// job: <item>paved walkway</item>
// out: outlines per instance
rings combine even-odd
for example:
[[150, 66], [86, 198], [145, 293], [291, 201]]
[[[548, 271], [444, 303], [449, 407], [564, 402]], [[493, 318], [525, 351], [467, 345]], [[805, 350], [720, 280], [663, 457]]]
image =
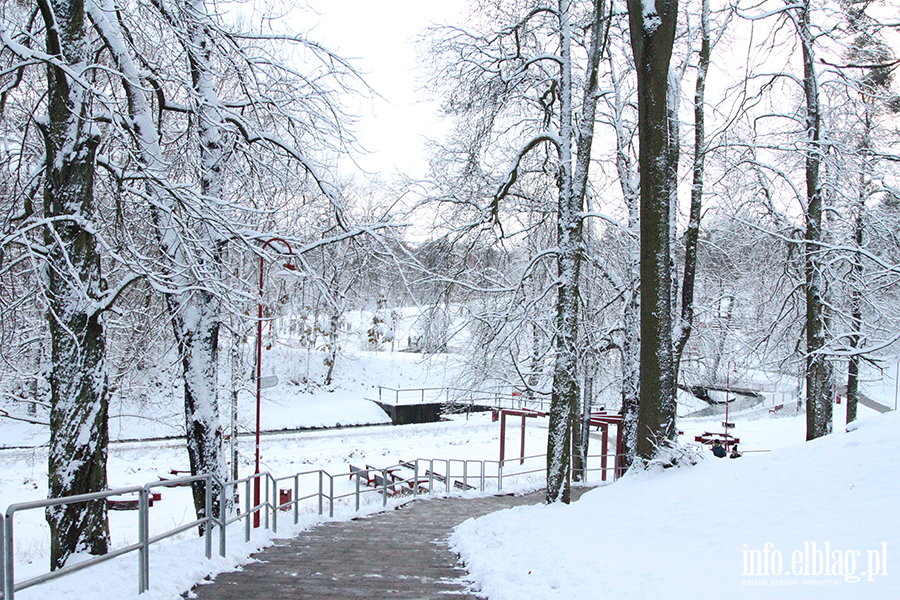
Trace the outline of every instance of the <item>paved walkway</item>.
[[[476, 517], [509, 507], [540, 503], [544, 497], [544, 491], [524, 496], [500, 496], [472, 499], [451, 498], [414, 501], [397, 509], [348, 522], [328, 522], [304, 532], [292, 540], [280, 540], [273, 546], [253, 556], [258, 561], [245, 565], [241, 571], [221, 574], [212, 583], [195, 587], [192, 596], [202, 600], [313, 600], [388, 599], [438, 599], [451, 595], [455, 598], [476, 599], [475, 595], [466, 592], [465, 570], [458, 565], [458, 557], [449, 550], [447, 541], [453, 527], [471, 517]], [[580, 497], [586, 488], [573, 489], [573, 498]]]

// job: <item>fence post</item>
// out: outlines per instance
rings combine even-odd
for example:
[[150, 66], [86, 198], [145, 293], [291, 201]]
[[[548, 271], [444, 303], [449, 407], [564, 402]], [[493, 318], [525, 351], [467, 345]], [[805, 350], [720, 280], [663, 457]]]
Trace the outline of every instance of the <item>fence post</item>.
[[204, 532], [205, 544], [205, 553], [207, 559], [211, 559], [212, 553], [212, 527], [213, 523], [212, 510], [213, 503], [212, 498], [212, 474], [207, 474], [205, 478], [205, 528]]
[[359, 473], [355, 473], [355, 504], [357, 513], [360, 509], [360, 477]]
[[414, 463], [414, 468], [413, 491], [413, 495], [416, 499], [418, 495], [418, 483], [419, 467], [418, 469], [419, 463], [419, 459], [417, 458]]
[[382, 469], [383, 485], [383, 506], [386, 506], [388, 493], [387, 490], [387, 479], [388, 481], [387, 468]]
[[138, 555], [139, 589], [139, 594], [149, 590], [149, 499], [150, 493], [148, 488], [144, 487], [139, 493], [138, 531], [140, 547]]
[[229, 483], [225, 482], [226, 483], [220, 483], [220, 498], [219, 502], [220, 506], [219, 525], [219, 553], [221, 557], [225, 557], [226, 553], [226, 532], [228, 515], [227, 508], [228, 489]]

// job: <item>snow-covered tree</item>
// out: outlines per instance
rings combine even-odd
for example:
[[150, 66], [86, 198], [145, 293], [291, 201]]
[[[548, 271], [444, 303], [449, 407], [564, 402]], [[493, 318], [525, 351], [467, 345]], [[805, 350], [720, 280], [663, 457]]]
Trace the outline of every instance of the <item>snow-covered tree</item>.
[[678, 5], [677, 0], [657, 0], [653, 2], [628, 0], [631, 41], [637, 73], [638, 87], [638, 117], [640, 192], [640, 279], [641, 303], [640, 400], [636, 450], [639, 456], [650, 460], [663, 445], [675, 438], [675, 395], [677, 376], [672, 345], [674, 312], [672, 283], [673, 261], [670, 246], [674, 224], [672, 220], [677, 180], [677, 164], [679, 147], [677, 114], [670, 84], [670, 61], [674, 44]]
[[[548, 177], [557, 184], [552, 205], [544, 210], [555, 216], [555, 248], [544, 252], [555, 259], [554, 288], [555, 303], [553, 322], [554, 355], [547, 465], [548, 502], [568, 501], [573, 426], [580, 407], [579, 331], [581, 270], [584, 253], [584, 213], [599, 88], [599, 66], [605, 40], [608, 6], [603, 2], [581, 2], [562, 0], [555, 4], [498, 2], [483, 6], [488, 22], [484, 31], [454, 27], [439, 29], [433, 37], [432, 49], [437, 57], [435, 70], [446, 91], [446, 111], [456, 118], [460, 130], [455, 149], [444, 154], [457, 171], [454, 179], [461, 187], [443, 190], [445, 207], [453, 206], [455, 214], [471, 219], [468, 226], [454, 225], [455, 232], [467, 231], [473, 240], [478, 232], [496, 231], [501, 238], [529, 234], [505, 220], [520, 199], [523, 182]], [[524, 277], [543, 260], [537, 258], [527, 268]]]

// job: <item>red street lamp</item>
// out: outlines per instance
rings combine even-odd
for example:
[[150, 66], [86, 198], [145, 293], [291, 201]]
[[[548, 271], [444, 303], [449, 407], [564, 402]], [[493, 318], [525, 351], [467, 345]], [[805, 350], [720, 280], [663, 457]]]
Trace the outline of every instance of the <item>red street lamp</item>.
[[[263, 295], [264, 275], [264, 256], [260, 255], [260, 264], [259, 293], [257, 331], [256, 382], [256, 418], [255, 453], [254, 507], [259, 507], [261, 487], [259, 474], [260, 470], [260, 417], [261, 395], [261, 368], [262, 346]], [[272, 238], [262, 245], [261, 253], [274, 242], [280, 242], [287, 247], [287, 255], [293, 256], [293, 252], [288, 242], [280, 238]], [[254, 527], [258, 528], [260, 524], [260, 515], [258, 509], [254, 514]], [[285, 262], [284, 267], [289, 270], [296, 271], [296, 266]]]

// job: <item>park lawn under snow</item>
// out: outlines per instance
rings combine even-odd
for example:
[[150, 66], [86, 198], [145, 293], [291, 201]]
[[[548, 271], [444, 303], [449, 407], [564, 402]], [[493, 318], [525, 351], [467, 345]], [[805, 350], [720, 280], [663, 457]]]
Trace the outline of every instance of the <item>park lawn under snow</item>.
[[[339, 377], [336, 385], [300, 394], [302, 380], [321, 365], [319, 353], [299, 352], [288, 343], [278, 343], [264, 355], [264, 375], [277, 374], [280, 384], [263, 391], [263, 428], [273, 430], [387, 422], [386, 415], [366, 398], [377, 398], [377, 385], [393, 388], [451, 386], [459, 363], [449, 354], [429, 362], [412, 353], [349, 351], [338, 362]], [[351, 491], [347, 465], [384, 467], [413, 458], [498, 459], [499, 426], [484, 413], [470, 418], [458, 417], [451, 422], [396, 427], [384, 426], [264, 435], [261, 442], [262, 468], [280, 476], [322, 468], [335, 475], [336, 493]], [[250, 545], [243, 544], [240, 527], [229, 528], [228, 557], [205, 560], [201, 543], [191, 531], [151, 548], [151, 592], [140, 600], [174, 599], [206, 576], [230, 569], [248, 560], [250, 553], [270, 542], [271, 534], [255, 533]], [[12, 503], [47, 498], [46, 428], [3, 422], [1, 443], [17, 447], [0, 451], [0, 509]], [[54, 582], [15, 594], [21, 599], [114, 600], [137, 598], [137, 555], [131, 554]], [[158, 472], [187, 468], [187, 455], [181, 439], [111, 444], [108, 472], [111, 488], [154, 482]], [[629, 555], [657, 557], [655, 548], [677, 547], [694, 556], [692, 564], [702, 565], [708, 555], [743, 548], [762, 549], [757, 538], [731, 539], [729, 529], [754, 520], [760, 511], [766, 518], [801, 510], [788, 495], [779, 497], [777, 511], [748, 509], [720, 532], [721, 548], [693, 551], [690, 545], [697, 537], [688, 531], [675, 538], [662, 536], [669, 546], [658, 545], [653, 527], [637, 528], [637, 547], [625, 533], [616, 543]], [[743, 450], [772, 450], [803, 442], [806, 416], [771, 415], [765, 410], [733, 417]], [[183, 419], [177, 406], [159, 403], [128, 407], [115, 412], [111, 424], [112, 438], [124, 439], [178, 434]], [[46, 572], [49, 550], [47, 526], [41, 510], [16, 514], [16, 581]], [[749, 453], [743, 460], [701, 465], [695, 473], [709, 472], [702, 485], [713, 490], [700, 495], [692, 509], [698, 512], [699, 532], [703, 536], [703, 516], [717, 514], [737, 496], [724, 489], [745, 464], [762, 464], [774, 455]], [[602, 511], [632, 520], [634, 511], [620, 508], [638, 506], [648, 497], [662, 496], [668, 481], [675, 482], [671, 498], [677, 497], [683, 471], [627, 479], [585, 498], [585, 507], [594, 495], [608, 493], [621, 496]], [[151, 508], [151, 535], [194, 519], [188, 489], [164, 489], [163, 500]], [[239, 395], [239, 444], [241, 477], [252, 472], [255, 396], [247, 388]], [[119, 548], [137, 540], [135, 512], [111, 512], [112, 547]], [[546, 448], [546, 419], [528, 419], [526, 455], [542, 454]], [[697, 432], [718, 431], [722, 416], [678, 421], [689, 443]], [[886, 405], [894, 405], [896, 386], [889, 380], [879, 390], [869, 381], [865, 392]], [[615, 587], [624, 597], [644, 597], [640, 591], [654, 581], [652, 575]], [[591, 550], [595, 557], [586, 572], [603, 574], [612, 562], [608, 551]], [[508, 453], [517, 452], [519, 432], [514, 418], [507, 434]], [[617, 518], [613, 529], [591, 534], [605, 550], [610, 531], [630, 521]], [[310, 509], [305, 509], [298, 527], [309, 527], [322, 520]], [[527, 477], [522, 486], [538, 487], [544, 483], [540, 474]], [[337, 506], [337, 518], [354, 517], [351, 505]], [[298, 531], [280, 519], [278, 538]], [[381, 500], [371, 496], [363, 511], [380, 510]], [[805, 468], [796, 470], [792, 484], [801, 485], [807, 476]], [[571, 541], [584, 539], [586, 529], [579, 525], [570, 536]], [[505, 595], [496, 598], [547, 598], [542, 591], [530, 596]], [[535, 515], [563, 513], [568, 509], [555, 506]], [[841, 519], [843, 510], [832, 510], [829, 522]], [[517, 564], [503, 557], [494, 568]], [[679, 515], [675, 520], [686, 531], [689, 523]], [[586, 586], [596, 591], [598, 580], [593, 576]], [[861, 418], [875, 412], [860, 406]], [[896, 531], [887, 540], [889, 556]], [[678, 513], [666, 506], [659, 515]], [[838, 414], [835, 429], [844, 430]], [[301, 495], [312, 492], [301, 483]], [[606, 597], [589, 592], [583, 598]], [[544, 551], [538, 563], [547, 563]], [[658, 597], [678, 598], [666, 592]], [[600, 451], [595, 440], [591, 451]], [[867, 582], [866, 590], [878, 589]]]
[[[736, 598], [893, 599], [900, 597], [900, 578], [895, 557], [900, 550], [900, 514], [896, 502], [900, 495], [900, 414], [892, 413], [866, 418], [825, 438], [731, 460], [714, 458], [707, 452], [696, 466], [631, 472], [614, 484], [590, 491], [575, 504], [515, 508], [465, 522], [458, 527], [450, 542], [465, 563], [475, 587], [492, 600], [549, 600], [555, 598], [664, 598], [673, 600], [712, 597]], [[827, 571], [821, 566], [826, 548], [829, 553]]]

